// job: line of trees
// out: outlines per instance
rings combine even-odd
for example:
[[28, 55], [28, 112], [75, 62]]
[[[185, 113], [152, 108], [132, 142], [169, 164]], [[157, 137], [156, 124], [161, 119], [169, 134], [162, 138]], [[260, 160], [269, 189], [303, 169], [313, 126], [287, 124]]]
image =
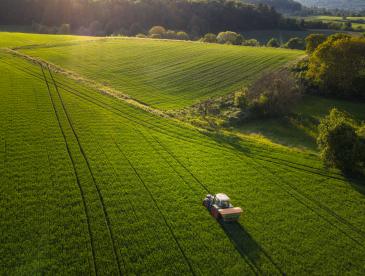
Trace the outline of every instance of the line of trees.
[[270, 29], [282, 27], [289, 28], [296, 28], [290, 25], [294, 23], [285, 19], [273, 8], [267, 5], [256, 5], [246, 4], [239, 1], [213, 0], [190, 1], [186, 0], [141, 0], [137, 1], [131, 0], [57, 0], [0, 0], [0, 25], [30, 25], [35, 22], [45, 26], [60, 26], [64, 24], [69, 24], [73, 32], [95, 32], [92, 34], [109, 35], [118, 31], [128, 35], [135, 35], [147, 30], [152, 26], [161, 25], [169, 29], [182, 30], [194, 35], [200, 35], [210, 32], [220, 32], [228, 29], [235, 31], [259, 29]]

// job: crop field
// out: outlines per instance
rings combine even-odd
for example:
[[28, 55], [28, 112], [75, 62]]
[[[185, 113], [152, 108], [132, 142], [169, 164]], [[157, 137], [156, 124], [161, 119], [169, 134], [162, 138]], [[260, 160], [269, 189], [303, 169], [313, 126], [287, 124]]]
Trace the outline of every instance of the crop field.
[[25, 54], [40, 58], [92, 80], [102, 83], [130, 96], [135, 99], [153, 107], [164, 109], [175, 109], [185, 107], [204, 99], [233, 92], [256, 78], [266, 70], [273, 70], [303, 55], [302, 51], [293, 50], [216, 45], [202, 43], [170, 41], [156, 41], [148, 39], [111, 39], [99, 41], [73, 44], [68, 46], [38, 48], [22, 50]]
[[0, 28], [0, 48], [7, 47], [11, 48], [18, 47], [36, 45], [44, 45], [58, 43], [63, 43], [77, 41], [94, 40], [99, 38], [82, 36], [60, 35], [46, 35], [25, 33], [3, 32], [1, 30], [1, 25]]
[[[261, 275], [333, 275], [342, 274], [365, 275], [365, 192], [361, 183], [343, 177], [338, 171], [325, 171], [316, 155], [207, 133], [170, 119], [159, 117], [93, 90], [40, 66], [4, 52], [0, 51], [0, 218], [0, 253], [1, 263], [0, 274], [112, 274]], [[88, 77], [97, 76], [96, 67], [111, 61], [106, 50], [105, 61], [97, 53], [102, 49], [120, 49], [117, 63], [99, 72], [101, 77], [125, 70], [132, 80], [126, 87], [139, 89], [143, 83], [133, 79], [133, 71], [142, 72], [144, 60], [127, 60], [127, 48], [134, 46], [142, 59], [136, 40], [127, 47], [122, 42], [64, 47], [40, 50], [36, 54], [45, 55], [56, 64], [56, 58], [76, 70], [81, 70], [78, 64], [90, 65]], [[221, 224], [214, 220], [200, 203], [208, 192], [213, 193], [224, 192], [230, 195], [234, 204], [244, 209], [244, 215], [238, 224]], [[165, 62], [184, 62], [197, 50], [208, 46], [187, 44], [185, 60], [174, 43], [151, 42], [151, 48], [146, 47], [145, 53], [157, 57], [147, 68], [143, 80], [155, 72], [164, 80], [163, 70], [152, 71], [154, 62], [161, 59], [156, 44], [165, 54], [176, 52], [182, 57]], [[245, 52], [244, 48], [227, 47], [226, 59], [237, 51]], [[74, 47], [80, 56], [78, 63], [70, 48]], [[175, 107], [172, 101], [164, 101], [163, 107]], [[170, 80], [173, 87], [175, 81], [184, 82], [182, 77]], [[70, 51], [70, 59], [67, 63], [64, 51]], [[86, 49], [90, 50], [88, 59], [82, 52]], [[223, 48], [213, 45], [214, 53]], [[264, 50], [256, 49], [264, 58]], [[296, 57], [301, 53], [291, 52]]]

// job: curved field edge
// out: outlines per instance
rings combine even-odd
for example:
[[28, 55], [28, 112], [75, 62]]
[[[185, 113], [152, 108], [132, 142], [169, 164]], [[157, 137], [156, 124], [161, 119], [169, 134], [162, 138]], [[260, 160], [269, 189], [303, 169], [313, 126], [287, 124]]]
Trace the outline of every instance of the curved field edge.
[[223, 95], [230, 93], [251, 82], [266, 71], [275, 69], [303, 56], [303, 52], [294, 50], [221, 45], [193, 42], [169, 41], [145, 39], [132, 39], [114, 38], [95, 41], [82, 42], [65, 46], [46, 48], [20, 49], [25, 54], [45, 60], [63, 68], [117, 90], [141, 102], [156, 108], [165, 110], [185, 107], [211, 97]]
[[[206, 274], [219, 272], [223, 274], [285, 274], [319, 273], [324, 274], [347, 273], [364, 274], [364, 196], [354, 183], [342, 178], [332, 177], [319, 168], [317, 174], [260, 158], [259, 153], [265, 150], [261, 145], [246, 144], [245, 152], [224, 141], [200, 133], [169, 120], [157, 117], [84, 87], [59, 75], [53, 75], [44, 68], [44, 75], [40, 68], [10, 56], [1, 55], [0, 63], [1, 109], [0, 135], [1, 139], [0, 163], [2, 190], [1, 223], [2, 241], [1, 255], [5, 261], [3, 273], [94, 273], [94, 268], [100, 273], [114, 273], [120, 271], [127, 273], [164, 273]], [[234, 203], [243, 207], [246, 213], [238, 225], [222, 226], [215, 222], [201, 205], [201, 199], [209, 192], [225, 192], [231, 196]], [[290, 153], [299, 162], [307, 159], [298, 153]], [[82, 190], [77, 187], [78, 177]]]

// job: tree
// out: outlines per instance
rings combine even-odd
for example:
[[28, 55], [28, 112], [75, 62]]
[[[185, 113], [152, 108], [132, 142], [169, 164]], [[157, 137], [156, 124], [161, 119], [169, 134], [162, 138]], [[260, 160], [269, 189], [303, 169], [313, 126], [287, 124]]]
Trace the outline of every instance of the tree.
[[189, 36], [186, 32], [180, 31], [178, 33], [177, 31], [176, 38], [176, 39], [181, 40], [189, 40]]
[[334, 108], [330, 111], [329, 115], [322, 119], [319, 128], [319, 134], [317, 141], [320, 151], [322, 159], [327, 166], [338, 168], [345, 172], [355, 172], [363, 162], [363, 150], [364, 150], [361, 139], [356, 132], [356, 128], [352, 119], [346, 114]]
[[210, 43], [217, 43], [217, 36], [215, 34], [211, 33], [206, 33], [208, 34], [205, 34], [201, 41], [203, 42]]
[[286, 48], [293, 49], [303, 50], [305, 48], [305, 44], [303, 40], [300, 38], [297, 37], [293, 38], [289, 39], [289, 40], [285, 45]]
[[360, 98], [365, 98], [365, 38], [353, 37], [346, 35], [336, 35], [330, 37], [316, 49], [309, 59], [309, 63], [307, 75], [313, 81], [326, 93], [347, 98], [351, 98], [355, 97]]
[[272, 72], [264, 75], [251, 86], [246, 93], [249, 110], [252, 114], [253, 117], [274, 117], [288, 114], [298, 101], [301, 95], [300, 91], [291, 72], [287, 70], [282, 70], [280, 71]]
[[58, 32], [60, 34], [70, 34], [70, 31], [71, 29], [69, 24], [63, 24], [59, 27]]
[[326, 40], [326, 36], [322, 34], [309, 34], [311, 35], [307, 36], [305, 40], [306, 44], [306, 50], [308, 54], [312, 54], [318, 46], [324, 42]]
[[276, 48], [280, 47], [280, 45], [279, 41], [275, 38], [271, 38], [267, 43], [267, 45], [265, 46], [270, 47]]
[[238, 45], [238, 44], [240, 37], [236, 32], [228, 31], [224, 32], [220, 32], [217, 37], [217, 39], [218, 43], [225, 44], [227, 44]]
[[244, 40], [242, 43], [243, 46], [246, 46], [259, 47], [260, 45], [259, 41], [255, 39], [247, 39], [249, 40]]
[[149, 30], [149, 34], [150, 36], [155, 35], [160, 37], [160, 38], [164, 36], [166, 32], [165, 28], [161, 26], [155, 26], [153, 27]]

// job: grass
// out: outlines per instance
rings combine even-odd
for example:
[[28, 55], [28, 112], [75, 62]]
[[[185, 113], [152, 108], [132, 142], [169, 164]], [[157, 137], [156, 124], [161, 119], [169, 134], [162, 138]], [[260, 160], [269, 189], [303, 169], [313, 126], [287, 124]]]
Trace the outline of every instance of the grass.
[[329, 98], [325, 98], [317, 96], [305, 96], [294, 110], [292, 115], [287, 116], [286, 118], [263, 120], [249, 122], [244, 124], [237, 129], [239, 133], [241, 133], [252, 136], [254, 134], [264, 137], [274, 143], [281, 144], [287, 146], [316, 151], [317, 147], [316, 143], [317, 131], [320, 120], [326, 116], [332, 108], [337, 108], [350, 114], [353, 118], [359, 122], [365, 122], [365, 103], [359, 102], [353, 102]]
[[61, 35], [47, 35], [37, 34], [25, 33], [5, 32], [1, 31], [1, 25], [0, 28], [0, 48], [11, 48], [28, 46], [33, 45], [41, 45], [58, 43], [62, 43], [79, 41], [92, 40], [98, 38], [83, 36]]
[[[158, 117], [92, 90], [63, 77], [36, 66], [8, 54], [0, 53], [0, 168], [1, 198], [0, 210], [1, 274], [203, 274], [243, 275], [258, 274], [280, 275], [316, 274], [325, 275], [342, 274], [363, 275], [365, 271], [364, 261], [365, 231], [365, 200], [363, 186], [342, 176], [337, 171], [325, 171], [316, 156], [287, 149], [202, 132], [171, 120]], [[245, 208], [244, 216], [238, 224], [219, 225], [200, 204], [207, 192], [224, 192], [231, 196], [234, 204]]]
[[74, 44], [60, 47], [27, 49], [22, 51], [26, 54], [43, 59], [80, 75], [111, 87], [148, 105], [165, 110], [170, 109], [178, 109], [208, 98], [233, 92], [256, 78], [266, 70], [273, 70], [303, 55], [302, 51], [282, 49], [242, 47], [189, 42], [167, 41], [159, 41], [147, 39], [111, 39], [100, 41]]

